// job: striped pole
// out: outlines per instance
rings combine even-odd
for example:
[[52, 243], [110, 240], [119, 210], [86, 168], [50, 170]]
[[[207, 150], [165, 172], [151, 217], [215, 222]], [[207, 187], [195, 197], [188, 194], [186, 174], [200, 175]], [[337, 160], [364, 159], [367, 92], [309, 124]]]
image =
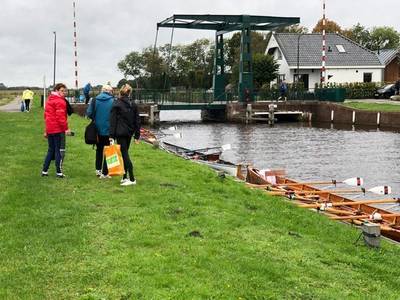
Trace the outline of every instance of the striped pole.
[[321, 75], [321, 79], [320, 79], [322, 87], [324, 87], [325, 83], [326, 71], [326, 33], [325, 29], [326, 25], [325, 10], [325, 0], [323, 0], [323, 11], [322, 28], [323, 26], [322, 33], [322, 60]]
[[[73, 3], [73, 16], [74, 34], [74, 55], [75, 73], [75, 89], [78, 90], [78, 74], [77, 49], [77, 42], [76, 23], [76, 17], [75, 8], [76, 10], [75, 0]], [[75, 100], [77, 100], [76, 98]]]

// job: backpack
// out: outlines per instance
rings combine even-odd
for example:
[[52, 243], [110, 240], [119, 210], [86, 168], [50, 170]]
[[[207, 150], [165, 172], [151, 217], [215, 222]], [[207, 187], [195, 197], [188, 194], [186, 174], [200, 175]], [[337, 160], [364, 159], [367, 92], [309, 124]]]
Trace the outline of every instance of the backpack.
[[96, 100], [94, 97], [93, 102], [93, 117], [90, 123], [86, 126], [85, 131], [85, 143], [90, 145], [94, 145], [97, 144], [98, 140], [98, 133], [97, 128], [95, 122], [95, 112], [96, 104]]

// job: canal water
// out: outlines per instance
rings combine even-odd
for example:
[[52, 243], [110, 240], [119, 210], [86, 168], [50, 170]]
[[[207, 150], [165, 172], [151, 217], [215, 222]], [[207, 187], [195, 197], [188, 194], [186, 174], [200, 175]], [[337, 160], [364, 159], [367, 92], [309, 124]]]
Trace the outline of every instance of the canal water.
[[[320, 125], [301, 123], [278, 123], [271, 127], [265, 123], [252, 124], [200, 123], [200, 111], [161, 111], [161, 118], [162, 123], [158, 131], [159, 135], [166, 134], [163, 139], [174, 144], [192, 149], [196, 149], [231, 144], [233, 149], [223, 152], [222, 158], [235, 163], [248, 163], [258, 168], [285, 169], [288, 177], [301, 181], [330, 180], [335, 179], [339, 181], [353, 177], [363, 177], [366, 189], [383, 185], [391, 185], [393, 194], [388, 197], [400, 197], [400, 133], [393, 131], [383, 131], [376, 128], [362, 128], [353, 127], [341, 128], [328, 124]], [[377, 196], [369, 193], [364, 196], [357, 196], [361, 199], [389, 198], [386, 196]], [[175, 138], [171, 133], [181, 133], [182, 138]], [[167, 130], [173, 125], [177, 125], [177, 131]], [[400, 210], [399, 205], [392, 210]], [[381, 206], [388, 208], [393, 204]]]

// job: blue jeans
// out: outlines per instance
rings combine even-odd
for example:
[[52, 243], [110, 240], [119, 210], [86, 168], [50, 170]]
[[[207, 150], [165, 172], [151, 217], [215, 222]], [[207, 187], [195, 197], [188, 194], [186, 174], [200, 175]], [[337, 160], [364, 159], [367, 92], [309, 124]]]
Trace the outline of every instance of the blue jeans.
[[49, 134], [47, 138], [48, 140], [48, 151], [46, 156], [45, 159], [43, 167], [43, 171], [46, 172], [48, 171], [51, 161], [54, 157], [55, 160], [56, 170], [57, 173], [62, 173], [61, 164], [61, 160], [62, 162], [60, 147], [61, 149], [61, 133], [56, 133], [58, 134]]

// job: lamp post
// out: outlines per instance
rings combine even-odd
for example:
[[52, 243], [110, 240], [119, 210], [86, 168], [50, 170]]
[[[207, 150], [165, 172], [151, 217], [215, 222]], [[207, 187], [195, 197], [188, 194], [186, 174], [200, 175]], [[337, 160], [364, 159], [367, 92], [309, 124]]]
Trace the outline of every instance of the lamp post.
[[53, 89], [55, 85], [56, 69], [56, 31], [53, 31], [54, 37], [54, 55], [53, 60], [54, 58], [53, 63]]
[[305, 34], [301, 33], [300, 33], [297, 38], [297, 69], [296, 74], [297, 72], [296, 87], [296, 96], [298, 96], [298, 91], [299, 75], [300, 77], [299, 73], [300, 57], [300, 38]]

